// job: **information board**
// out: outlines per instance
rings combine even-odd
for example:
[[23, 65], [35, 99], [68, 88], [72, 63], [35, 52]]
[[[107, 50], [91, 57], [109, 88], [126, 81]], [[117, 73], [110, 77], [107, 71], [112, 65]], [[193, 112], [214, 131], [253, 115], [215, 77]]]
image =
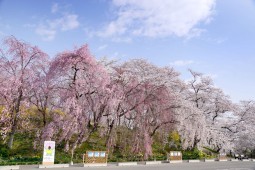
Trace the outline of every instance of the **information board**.
[[44, 144], [43, 159], [43, 160], [42, 164], [45, 165], [50, 165], [54, 164], [55, 152], [55, 141], [45, 141]]
[[107, 155], [106, 151], [87, 151], [86, 154], [83, 155], [83, 163], [107, 163], [107, 159], [108, 155]]
[[221, 152], [218, 156], [218, 159], [221, 160], [227, 160], [228, 159], [226, 153], [225, 152]]
[[182, 160], [182, 155], [181, 151], [170, 151], [169, 158], [170, 162], [172, 160]]

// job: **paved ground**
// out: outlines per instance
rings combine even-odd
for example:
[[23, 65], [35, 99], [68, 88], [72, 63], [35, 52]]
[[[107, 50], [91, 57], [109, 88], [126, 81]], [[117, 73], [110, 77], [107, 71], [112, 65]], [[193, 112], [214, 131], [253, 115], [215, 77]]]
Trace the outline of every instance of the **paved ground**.
[[[255, 162], [244, 162], [240, 161], [236, 162], [231, 162], [227, 161], [229, 162], [210, 162], [190, 163], [180, 163], [172, 164], [166, 163], [158, 165], [146, 165], [128, 166], [122, 167], [118, 166], [110, 165], [106, 167], [79, 167], [79, 165], [74, 165], [68, 168], [58, 168], [46, 169], [49, 170], [63, 170], [61, 169], [68, 170], [118, 170], [255, 170]], [[20, 166], [20, 170], [39, 170], [37, 164], [37, 166], [33, 165], [29, 166]]]

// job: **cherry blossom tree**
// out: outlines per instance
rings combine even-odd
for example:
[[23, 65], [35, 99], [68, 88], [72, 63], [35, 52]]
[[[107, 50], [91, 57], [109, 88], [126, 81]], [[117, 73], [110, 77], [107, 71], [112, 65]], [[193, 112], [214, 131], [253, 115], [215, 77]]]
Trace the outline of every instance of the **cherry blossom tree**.
[[[180, 122], [182, 122], [181, 131], [182, 131], [183, 139], [185, 139], [185, 146], [188, 147], [195, 148], [193, 147], [209, 146], [218, 151], [224, 147], [229, 145], [229, 142], [227, 145], [226, 141], [229, 141], [229, 136], [226, 135], [228, 131], [221, 127], [226, 127], [225, 120], [227, 119], [226, 115], [231, 114], [234, 106], [228, 96], [224, 94], [222, 90], [215, 87], [211, 78], [200, 73], [195, 72], [191, 70], [190, 71], [192, 78], [187, 84], [188, 89], [184, 95], [186, 100], [184, 103], [181, 113], [181, 118]], [[189, 108], [189, 111], [186, 110]]]
[[247, 151], [251, 152], [252, 151], [255, 149], [255, 144], [254, 139], [255, 135], [254, 130], [255, 116], [254, 118], [255, 108], [255, 102], [250, 100], [251, 101], [241, 101], [238, 106], [237, 114], [234, 123], [230, 124], [233, 125], [228, 128], [234, 132], [236, 132], [235, 139], [235, 146], [234, 150], [241, 153]]
[[25, 110], [23, 109], [28, 103], [28, 97], [31, 90], [32, 89], [31, 84], [33, 84], [35, 73], [39, 71], [41, 67], [44, 63], [48, 56], [37, 47], [16, 39], [15, 37], [10, 37], [5, 39], [4, 45], [1, 49], [0, 69], [1, 75], [0, 89], [0, 93], [2, 100], [2, 105], [4, 109], [1, 116], [1, 131], [7, 135], [7, 132], [9, 138], [8, 145], [11, 149], [13, 142], [14, 138], [14, 134], [15, 134], [19, 125], [21, 113]]
[[114, 68], [112, 79], [112, 82], [114, 82], [117, 93], [117, 101], [114, 118], [111, 121], [111, 129], [114, 125], [118, 130], [118, 126], [124, 126], [132, 131], [133, 131], [133, 153], [143, 153], [145, 160], [152, 154], [152, 137], [155, 133], [158, 130], [164, 126], [171, 125], [175, 122], [174, 115], [174, 108], [178, 107], [176, 102], [176, 87], [180, 82], [178, 75], [172, 68], [160, 68], [151, 64], [144, 60], [132, 60]]
[[[50, 61], [47, 55], [38, 48], [13, 37], [8, 37], [0, 49], [0, 136], [8, 142], [8, 147], [12, 147], [15, 133], [29, 124], [29, 120], [24, 113], [34, 111], [40, 115], [40, 125], [32, 127], [39, 133], [40, 139], [49, 140], [54, 138], [58, 143], [64, 141], [67, 151], [71, 149], [72, 154], [76, 147], [88, 140], [94, 132], [99, 132], [100, 137], [104, 137], [108, 151], [112, 151], [122, 142], [126, 149], [133, 154], [142, 154], [144, 159], [148, 159], [152, 154], [153, 137], [157, 134], [167, 137], [171, 131], [177, 130], [181, 137], [183, 149], [200, 148], [206, 146], [218, 151], [225, 149], [246, 150], [255, 150], [255, 144], [253, 140], [255, 136], [253, 126], [255, 122], [253, 114], [255, 110], [255, 101], [243, 101], [235, 105], [223, 91], [215, 86], [211, 77], [189, 70], [192, 78], [186, 82], [180, 80], [179, 73], [170, 67], [159, 67], [141, 59], [132, 60], [121, 63], [104, 60], [99, 61], [91, 54], [87, 45], [60, 53]], [[128, 139], [123, 137], [127, 135]]]
[[36, 70], [34, 80], [32, 85], [31, 83], [31, 87], [33, 87], [30, 94], [29, 102], [34, 105], [41, 116], [42, 118], [43, 127], [45, 127], [47, 123], [47, 109], [48, 111], [52, 109], [54, 105], [54, 98], [56, 94], [57, 89], [55, 88], [54, 83], [53, 77], [50, 75], [49, 70], [50, 61], [48, 60], [49, 61], [45, 61], [40, 70], [37, 71]]
[[63, 113], [62, 115], [55, 115], [54, 121], [48, 124], [45, 129], [44, 138], [52, 138], [57, 133], [61, 133], [58, 141], [64, 140], [67, 142], [66, 149], [69, 150], [69, 141], [72, 137], [77, 136], [71, 147], [73, 153], [76, 146], [87, 140], [91, 133], [97, 130], [102, 120], [103, 115], [108, 113], [110, 111], [112, 100], [111, 99], [112, 90], [109, 84], [110, 80], [107, 73], [103, 68], [90, 53], [87, 45], [85, 45], [72, 51], [66, 51], [58, 54], [51, 64], [49, 72], [52, 75], [59, 92], [58, 94], [59, 98], [57, 100], [59, 104], [59, 109], [61, 109]]

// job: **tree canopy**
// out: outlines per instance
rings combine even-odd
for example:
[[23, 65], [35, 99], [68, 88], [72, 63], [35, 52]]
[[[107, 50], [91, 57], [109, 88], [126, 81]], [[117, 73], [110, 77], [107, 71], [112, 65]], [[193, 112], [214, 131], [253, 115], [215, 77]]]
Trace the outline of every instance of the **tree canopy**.
[[208, 147], [217, 151], [226, 150], [254, 150], [254, 116], [255, 106], [254, 101], [242, 101], [238, 103], [233, 103], [223, 90], [215, 86], [211, 77], [189, 70], [191, 78], [188, 82], [181, 79], [178, 72], [171, 67], [160, 67], [141, 59], [134, 59], [121, 63], [96, 59], [90, 52], [87, 44], [69, 51], [64, 51], [51, 58], [37, 47], [13, 37], [9, 37], [4, 40], [0, 50], [0, 137], [11, 148], [13, 144], [15, 133], [24, 131], [35, 134], [34, 146], [38, 147], [45, 140], [56, 140], [57, 144], [64, 143], [66, 151], [70, 150], [74, 151], [77, 147], [88, 140], [95, 131], [105, 138], [105, 145], [109, 152], [113, 152], [116, 148], [125, 146], [131, 153], [140, 154], [146, 159], [153, 154], [152, 147], [155, 135], [159, 135], [163, 146], [170, 145], [166, 142], [170, 132], [174, 132], [180, 135], [180, 144], [182, 149], [187, 149]]

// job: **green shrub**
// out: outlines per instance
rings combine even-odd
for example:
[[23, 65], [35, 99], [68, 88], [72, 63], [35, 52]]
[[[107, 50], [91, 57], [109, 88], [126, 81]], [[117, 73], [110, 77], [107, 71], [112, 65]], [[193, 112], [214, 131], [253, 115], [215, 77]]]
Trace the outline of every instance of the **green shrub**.
[[0, 157], [6, 158], [9, 157], [9, 151], [6, 147], [2, 146], [0, 146], [1, 147], [0, 150]]
[[199, 150], [197, 149], [193, 149], [195, 150], [187, 150], [182, 152], [183, 156], [183, 160], [189, 160], [196, 159], [200, 159]]
[[71, 159], [71, 155], [67, 153], [61, 152], [56, 151], [55, 158], [55, 163], [57, 164], [66, 163], [70, 163]]

